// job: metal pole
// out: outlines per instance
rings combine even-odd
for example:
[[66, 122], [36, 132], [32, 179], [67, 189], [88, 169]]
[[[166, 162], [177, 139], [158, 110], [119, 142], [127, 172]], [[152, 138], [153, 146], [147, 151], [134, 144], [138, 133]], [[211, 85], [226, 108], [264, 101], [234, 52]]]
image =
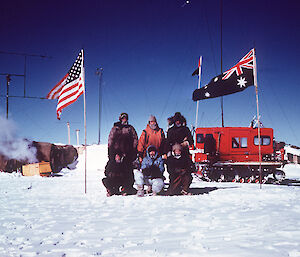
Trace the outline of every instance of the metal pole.
[[68, 137], [68, 143], [70, 146], [70, 124], [68, 121], [67, 123]]
[[6, 99], [6, 119], [8, 119], [8, 115], [9, 101], [9, 90], [10, 80], [11, 82], [10, 74], [7, 74], [6, 78], [7, 82], [7, 86]]
[[8, 120], [9, 104], [9, 98], [13, 96], [9, 96], [9, 89], [11, 78], [11, 76], [23, 76], [24, 78], [24, 75], [16, 74], [0, 73], [0, 76], [4, 76], [6, 77], [7, 85], [7, 90], [6, 95], [0, 95], [0, 97], [6, 97], [6, 117]]
[[[202, 60], [202, 56], [200, 56], [199, 61], [198, 68], [199, 72], [198, 77], [199, 75], [198, 82], [198, 89], [200, 89], [201, 85], [200, 87], [201, 77], [201, 72]], [[198, 117], [199, 103], [199, 99], [197, 102], [196, 112], [196, 116], [195, 129], [198, 127]]]
[[79, 131], [81, 130], [77, 129], [76, 128], [76, 133], [77, 145], [79, 145]]
[[100, 76], [99, 77], [99, 112], [98, 129], [98, 145], [100, 145], [100, 140], [101, 122], [101, 118], [102, 102], [102, 80], [103, 72], [103, 68], [97, 68], [96, 72], [96, 75]]
[[[223, 71], [222, 66], [222, 61], [223, 63], [222, 59], [223, 57], [222, 50], [222, 29], [223, 23], [222, 25], [223, 15], [223, 2], [224, 1], [220, 0], [220, 28], [221, 32], [220, 30], [221, 36], [220, 34], [221, 39], [220, 42], [221, 54], [220, 52], [221, 56], [221, 75]], [[221, 96], [221, 109], [222, 123], [222, 127], [224, 127], [224, 121], [223, 104], [223, 96]]]
[[24, 99], [26, 95], [26, 69], [27, 57], [25, 54], [24, 59]]
[[261, 140], [260, 123], [259, 105], [258, 93], [257, 76], [257, 71], [256, 60], [255, 49], [253, 49], [253, 63], [254, 69], [253, 67], [254, 77], [254, 83], [256, 95], [257, 116], [258, 128], [258, 134], [259, 158], [259, 167], [260, 185], [260, 190], [262, 187], [262, 169], [261, 164], [262, 160], [261, 149]]
[[83, 95], [84, 99], [84, 135], [85, 135], [84, 139], [84, 143], [85, 161], [85, 195], [87, 192], [87, 138], [86, 121], [86, 97], [85, 82], [85, 78], [84, 61], [84, 53], [82, 48], [82, 65], [83, 83], [84, 91]]
[[12, 55], [24, 56], [24, 99], [26, 95], [26, 70], [27, 60], [27, 56], [31, 57], [48, 58], [53, 58], [50, 56], [34, 54], [21, 53], [13, 52], [0, 51], [0, 54], [11, 55]]

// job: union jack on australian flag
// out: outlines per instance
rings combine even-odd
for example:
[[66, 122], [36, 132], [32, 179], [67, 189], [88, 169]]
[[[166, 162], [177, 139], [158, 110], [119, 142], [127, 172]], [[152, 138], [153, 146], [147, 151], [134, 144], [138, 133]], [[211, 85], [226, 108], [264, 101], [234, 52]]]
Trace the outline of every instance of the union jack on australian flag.
[[251, 49], [249, 53], [248, 53], [235, 65], [230, 69], [214, 78], [205, 86], [199, 89], [196, 89], [193, 93], [193, 100], [195, 101], [212, 98], [218, 97], [242, 91], [249, 86], [254, 85], [254, 62], [255, 54], [254, 49]]

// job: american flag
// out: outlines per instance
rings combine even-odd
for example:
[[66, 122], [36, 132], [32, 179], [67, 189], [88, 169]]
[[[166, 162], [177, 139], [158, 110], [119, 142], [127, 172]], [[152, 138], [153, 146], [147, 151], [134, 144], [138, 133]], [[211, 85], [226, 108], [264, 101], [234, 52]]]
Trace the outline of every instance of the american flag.
[[251, 49], [249, 53], [244, 56], [237, 64], [227, 71], [222, 74], [224, 74], [226, 75], [222, 77], [222, 80], [228, 79], [235, 71], [236, 73], [236, 75], [239, 76], [242, 74], [243, 74], [243, 72], [242, 68], [253, 69], [253, 67], [254, 49]]
[[60, 119], [62, 109], [75, 102], [84, 92], [84, 79], [83, 56], [83, 50], [81, 50], [77, 58], [69, 71], [57, 85], [48, 93], [47, 98], [50, 99], [58, 99], [57, 107], [56, 112], [57, 110], [57, 118]]

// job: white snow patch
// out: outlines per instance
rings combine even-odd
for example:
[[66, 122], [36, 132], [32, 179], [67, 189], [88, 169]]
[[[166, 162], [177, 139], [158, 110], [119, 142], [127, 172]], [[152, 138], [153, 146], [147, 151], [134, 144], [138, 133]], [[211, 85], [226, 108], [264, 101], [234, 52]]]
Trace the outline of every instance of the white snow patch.
[[[152, 197], [120, 196], [106, 197], [106, 191], [101, 182], [107, 158], [107, 145], [94, 145], [87, 148], [87, 193], [85, 194], [84, 154], [80, 154], [78, 168], [73, 170], [64, 169], [59, 177], [24, 177], [17, 173], [0, 173], [0, 256], [149, 256], [254, 256], [258, 257], [273, 256], [300, 256], [300, 187], [272, 185], [262, 185], [262, 189], [256, 184], [209, 183], [193, 179], [192, 188], [199, 195], [187, 196], [162, 196]], [[292, 167], [299, 172], [299, 167]]]

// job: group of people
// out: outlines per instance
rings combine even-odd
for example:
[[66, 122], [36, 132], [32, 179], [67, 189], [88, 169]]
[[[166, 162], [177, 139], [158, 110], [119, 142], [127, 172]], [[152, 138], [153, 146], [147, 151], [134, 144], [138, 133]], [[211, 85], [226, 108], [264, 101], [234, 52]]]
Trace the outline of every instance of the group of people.
[[[189, 129], [186, 125], [186, 118], [176, 111], [175, 115], [168, 119], [169, 127], [166, 137], [162, 128], [159, 127], [155, 116], [150, 115], [146, 128], [142, 132], [139, 139], [133, 126], [128, 123], [128, 113], [121, 113], [119, 117], [119, 121], [115, 123], [109, 134], [108, 143], [108, 161], [105, 168], [105, 176], [102, 181], [107, 190], [107, 196], [135, 194], [139, 196], [143, 196], [145, 191], [154, 195], [160, 194], [165, 195], [186, 195], [190, 194], [189, 189], [192, 179], [191, 173], [195, 171], [195, 167], [190, 157], [189, 151], [189, 147], [194, 144], [193, 138]], [[164, 188], [164, 178], [165, 164], [169, 175], [169, 187], [165, 192]], [[137, 189], [133, 188], [135, 182]]]

